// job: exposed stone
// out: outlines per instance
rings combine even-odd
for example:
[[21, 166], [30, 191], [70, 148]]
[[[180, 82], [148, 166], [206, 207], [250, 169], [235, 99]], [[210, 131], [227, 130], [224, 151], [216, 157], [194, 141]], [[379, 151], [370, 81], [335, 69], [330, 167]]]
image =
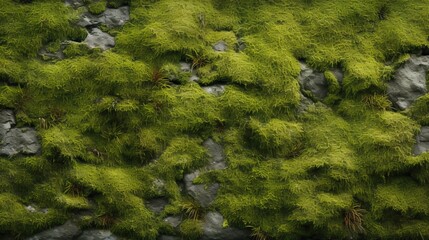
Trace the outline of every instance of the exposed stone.
[[202, 87], [204, 91], [205, 91], [210, 94], [217, 96], [220, 96], [223, 92], [224, 94], [225, 88], [225, 86], [223, 85], [213, 85], [211, 86], [206, 86]]
[[223, 227], [224, 218], [220, 213], [216, 212], [208, 212], [205, 216], [203, 226], [203, 235], [201, 240], [240, 240], [249, 239], [249, 235], [248, 231], [228, 227], [226, 228]]
[[180, 66], [180, 70], [183, 72], [191, 72], [191, 64], [189, 63], [184, 62], [180, 62], [179, 64]]
[[26, 239], [29, 240], [71, 240], [77, 237], [81, 234], [81, 231], [79, 227], [74, 223], [68, 220], [65, 224], [52, 228], [37, 234], [29, 238]]
[[173, 236], [162, 235], [157, 239], [160, 240], [180, 240], [181, 238]]
[[180, 216], [169, 216], [165, 218], [164, 217], [164, 222], [168, 223], [168, 224], [174, 228], [178, 227], [181, 223], [182, 221], [182, 217]]
[[37, 154], [40, 150], [41, 146], [37, 138], [37, 134], [35, 130], [31, 128], [11, 128], [3, 137], [2, 141], [0, 145], [0, 155], [5, 155], [12, 156], [16, 155], [20, 153], [25, 154]]
[[100, 24], [104, 24], [109, 28], [122, 26], [130, 19], [129, 14], [129, 8], [128, 6], [124, 6], [116, 9], [108, 8], [107, 7], [106, 11], [98, 15], [94, 15], [90, 13], [87, 12], [82, 14], [77, 24], [78, 25], [82, 27], [95, 26]]
[[189, 80], [192, 81], [198, 82], [200, 79], [195, 72], [196, 71], [193, 71], [191, 76]]
[[86, 230], [76, 239], [79, 240], [117, 240], [118, 238], [108, 230]]
[[165, 206], [169, 203], [167, 198], [156, 198], [154, 199], [148, 200], [146, 205], [149, 209], [157, 214], [161, 213], [164, 209]]
[[423, 95], [427, 92], [426, 79], [426, 75], [429, 68], [429, 56], [420, 56], [412, 55], [408, 61], [396, 71], [393, 80], [388, 83], [387, 93], [389, 97], [394, 104], [398, 109], [403, 110], [407, 109], [417, 98]]
[[306, 97], [302, 94], [301, 95], [301, 100], [299, 105], [297, 109], [298, 109], [298, 113], [303, 113], [307, 110], [309, 106], [314, 104], [314, 102], [310, 99]]
[[207, 207], [213, 202], [215, 198], [220, 185], [217, 183], [210, 184], [207, 186], [204, 184], [193, 184], [193, 180], [201, 173], [198, 170], [194, 172], [189, 174], [186, 174], [184, 178], [186, 191], [191, 196], [203, 207]]
[[238, 37], [237, 42], [235, 46], [235, 51], [237, 52], [244, 51], [244, 50], [246, 47], [246, 45], [244, 41], [240, 38], [239, 39]]
[[38, 211], [32, 206], [30, 205], [28, 206], [25, 207], [25, 208], [27, 211], [33, 213]]
[[81, 0], [65, 0], [65, 4], [74, 8], [75, 9], [76, 9], [84, 5], [83, 1]]
[[99, 29], [97, 28], [93, 28], [84, 41], [84, 43], [88, 45], [91, 48], [101, 48], [102, 50], [106, 50], [115, 46], [115, 41], [113, 37], [108, 34], [103, 32]]
[[61, 46], [61, 47], [58, 51], [54, 52], [51, 52], [46, 49], [47, 48], [42, 48], [38, 53], [39, 57], [40, 55], [43, 60], [54, 60], [58, 59], [60, 60], [65, 58], [63, 51], [65, 47], [66, 46]]
[[416, 139], [417, 141], [413, 152], [415, 155], [419, 155], [421, 154], [429, 151], [429, 126], [423, 126], [419, 134]]
[[299, 82], [301, 86], [301, 88], [305, 91], [309, 91], [316, 99], [321, 100], [327, 96], [328, 92], [328, 83], [325, 78], [323, 73], [319, 72], [316, 71], [307, 66], [306, 64], [301, 62], [301, 72], [299, 76]]
[[228, 47], [227, 48], [227, 43], [225, 41], [221, 40], [222, 41], [218, 41], [213, 47], [214, 50], [216, 51], [223, 52], [227, 51]]
[[24, 154], [35, 154], [39, 152], [41, 147], [37, 137], [37, 134], [35, 130], [31, 128], [14, 128], [13, 126], [16, 124], [14, 116], [13, 111], [9, 110], [0, 110], [0, 155], [14, 156], [21, 153]]
[[335, 68], [331, 69], [332, 72], [336, 78], [340, 85], [342, 85], [344, 76], [344, 74], [342, 70], [338, 68]]
[[129, 8], [128, 6], [124, 6], [116, 9], [108, 8], [106, 10], [99, 18], [101, 22], [105, 24], [109, 27], [114, 27], [123, 26], [130, 18], [130, 13]]
[[210, 138], [205, 141], [204, 140], [203, 146], [207, 149], [210, 159], [210, 163], [207, 169], [214, 170], [226, 169], [225, 156], [224, 151], [222, 146], [219, 144], [213, 141], [214, 140]]

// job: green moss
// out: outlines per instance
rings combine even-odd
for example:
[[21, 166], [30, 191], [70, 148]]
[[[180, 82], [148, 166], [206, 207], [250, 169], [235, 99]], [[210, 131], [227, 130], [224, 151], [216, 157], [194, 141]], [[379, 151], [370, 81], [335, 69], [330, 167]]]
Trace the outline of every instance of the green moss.
[[183, 237], [187, 239], [198, 239], [202, 236], [203, 232], [202, 227], [202, 223], [198, 220], [192, 220], [188, 219], [188, 220], [183, 221], [180, 226], [180, 230]]
[[88, 5], [88, 11], [93, 14], [97, 15], [100, 14], [106, 10], [106, 2], [102, 0], [103, 1], [100, 1], [94, 2]]
[[6, 194], [0, 194], [0, 201], [3, 203], [0, 207], [0, 233], [9, 233], [19, 237], [20, 236], [25, 236], [34, 233], [52, 225], [61, 223], [64, 219], [64, 215], [52, 209], [46, 213], [32, 213], [25, 209], [25, 206], [21, 203], [19, 201], [18, 197], [11, 194], [4, 193]]
[[[11, 0], [4, 0], [0, 12], [0, 106], [15, 110], [18, 127], [31, 126], [39, 130], [43, 147], [41, 156], [0, 158], [0, 201], [8, 204], [0, 206], [0, 234], [18, 234], [21, 228], [24, 236], [62, 222], [64, 213], [71, 214], [80, 209], [89, 209], [95, 213], [87, 218], [85, 226], [111, 229], [115, 233], [133, 239], [154, 239], [162, 232], [174, 233], [162, 220], [164, 216], [180, 214], [187, 200], [177, 182], [187, 173], [205, 166], [209, 158], [202, 142], [210, 136], [224, 147], [228, 168], [201, 176], [196, 182], [216, 181], [221, 184], [214, 207], [222, 213], [233, 228], [251, 226], [255, 235], [281, 239], [341, 239], [352, 238], [389, 239], [428, 238], [428, 211], [424, 197], [427, 193], [425, 185], [429, 180], [429, 154], [411, 155], [419, 125], [428, 125], [426, 95], [418, 99], [408, 112], [393, 113], [386, 92], [386, 82], [409, 55], [429, 44], [429, 5], [427, 0], [371, 1], [310, 1], [154, 0], [129, 0], [84, 1], [94, 15], [109, 7], [131, 6], [131, 19], [123, 27], [107, 31], [116, 37], [116, 46], [108, 51], [92, 50], [80, 42], [86, 37], [86, 30], [74, 24], [84, 9], [76, 10], [55, 0], [45, 0], [24, 4]], [[299, 60], [323, 73], [328, 82], [328, 97], [321, 103], [312, 104], [303, 112], [297, 113], [301, 100], [298, 78], [300, 71]], [[43, 46], [54, 52], [64, 43], [66, 60], [42, 62], [35, 56]], [[185, 220], [179, 230], [183, 238], [200, 238], [201, 221]], [[145, 208], [144, 202], [155, 197], [166, 197], [170, 202], [160, 217]], [[345, 224], [345, 216], [354, 211], [364, 212], [360, 225], [366, 230], [366, 236]], [[31, 202], [50, 209], [52, 215], [30, 214], [22, 207]], [[225, 92], [220, 96], [209, 95], [200, 86], [225, 83]], [[181, 61], [189, 62], [200, 78], [200, 82], [189, 82], [190, 73], [180, 72]], [[334, 67], [344, 69], [345, 76], [341, 85], [330, 70]], [[216, 52], [212, 46], [221, 39], [229, 45], [227, 52]]]

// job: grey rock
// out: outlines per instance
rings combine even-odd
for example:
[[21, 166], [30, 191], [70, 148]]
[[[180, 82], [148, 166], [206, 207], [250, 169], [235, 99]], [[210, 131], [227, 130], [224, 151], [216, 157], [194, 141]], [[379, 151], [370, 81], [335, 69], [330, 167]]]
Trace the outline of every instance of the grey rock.
[[207, 186], [204, 184], [193, 184], [193, 180], [201, 173], [198, 170], [194, 172], [189, 174], [186, 174], [184, 178], [185, 184], [185, 188], [188, 194], [196, 200], [203, 207], [208, 207], [214, 200], [216, 198], [217, 192], [220, 186], [219, 183], [214, 183]]
[[0, 124], [10, 123], [10, 124], [14, 125], [16, 124], [14, 114], [12, 110], [1, 110], [0, 113]]
[[315, 98], [319, 100], [321, 100], [327, 96], [328, 92], [328, 84], [325, 78], [323, 73], [315, 71], [309, 67], [304, 63], [300, 63], [301, 65], [301, 72], [299, 76], [299, 82], [301, 86], [301, 88], [305, 90], [306, 91], [310, 91]]
[[174, 228], [178, 227], [181, 223], [182, 221], [182, 217], [180, 216], [169, 216], [165, 218], [164, 217], [164, 222], [168, 223], [168, 224]]
[[222, 41], [218, 41], [213, 47], [214, 50], [219, 52], [223, 52], [227, 51], [228, 47], [227, 48], [227, 43], [225, 41], [221, 40]]
[[109, 27], [116, 27], [123, 26], [130, 18], [130, 13], [129, 8], [128, 6], [124, 6], [116, 9], [108, 8], [107, 8], [105, 12], [101, 14], [99, 18], [101, 22], [105, 24]]
[[162, 235], [157, 239], [160, 240], [180, 240], [181, 238], [173, 236]]
[[75, 238], [81, 234], [81, 231], [79, 227], [74, 223], [70, 221], [68, 221], [64, 224], [47, 230], [37, 234], [29, 238], [26, 239], [29, 240], [71, 240]]
[[39, 152], [41, 147], [37, 137], [37, 134], [35, 130], [31, 128], [16, 128], [12, 127], [16, 124], [13, 111], [9, 110], [0, 110], [0, 155], [13, 156], [20, 153], [25, 154], [35, 154]]
[[36, 131], [31, 128], [12, 128], [5, 133], [0, 144], [0, 155], [13, 156], [20, 153], [25, 154], [36, 154], [41, 150], [41, 146], [38, 140]]
[[189, 63], [184, 62], [180, 62], [179, 64], [180, 66], [180, 70], [183, 72], [191, 72], [191, 64]]
[[208, 212], [205, 216], [203, 226], [203, 233], [202, 240], [238, 240], [249, 239], [249, 235], [248, 231], [227, 227], [229, 228], [223, 228], [223, 224], [224, 220], [223, 216], [217, 212]]
[[37, 212], [36, 208], [31, 205], [27, 206], [25, 208], [27, 211], [32, 213]]
[[211, 170], [218, 170], [225, 169], [226, 167], [225, 158], [225, 154], [222, 146], [219, 144], [213, 141], [214, 140], [210, 138], [203, 142], [203, 146], [206, 148], [210, 158], [210, 164], [208, 165], [208, 169]]
[[412, 55], [408, 61], [396, 71], [393, 80], [388, 83], [387, 92], [390, 99], [393, 102], [395, 106], [401, 110], [405, 110], [419, 97], [423, 95], [427, 92], [426, 79], [426, 75], [429, 68], [429, 56], [420, 56]]
[[7, 134], [5, 133], [9, 132], [12, 127], [16, 124], [15, 119], [13, 112], [14, 111], [8, 110], [4, 110], [0, 111], [0, 145], [1, 147], [2, 138]]
[[225, 89], [225, 85], [211, 85], [213, 86], [208, 86], [202, 87], [204, 91], [205, 91], [210, 94], [217, 96], [219, 96], [224, 93]]
[[148, 208], [155, 213], [158, 214], [162, 212], [167, 204], [169, 203], [168, 199], [164, 198], [157, 198], [149, 200], [148, 200], [146, 205], [147, 205]]
[[335, 69], [331, 69], [332, 72], [336, 78], [340, 85], [342, 85], [344, 77], [344, 73], [341, 69], [337, 68], [333, 68]]
[[415, 145], [413, 153], [416, 155], [419, 155], [426, 152], [429, 152], [429, 126], [423, 126], [421, 129], [420, 133], [417, 135], [416, 140], [416, 145]]
[[118, 240], [118, 237], [117, 237], [108, 230], [86, 230], [76, 239], [79, 240]]
[[129, 8], [128, 6], [124, 6], [116, 9], [108, 8], [107, 8], [105, 12], [104, 12], [99, 15], [94, 15], [90, 13], [86, 12], [81, 15], [79, 20], [76, 24], [82, 27], [95, 26], [101, 24], [105, 24], [108, 28], [123, 26], [130, 18], [129, 12]]
[[103, 32], [99, 29], [97, 28], [93, 28], [84, 41], [84, 43], [88, 45], [88, 47], [93, 48], [101, 48], [102, 50], [106, 50], [115, 46], [115, 42], [114, 37], [113, 37], [108, 34]]
[[246, 47], [246, 45], [244, 41], [240, 38], [238, 38], [237, 41], [235, 48], [236, 52], [244, 51]]
[[81, 0], [65, 0], [65, 4], [68, 6], [70, 6], [74, 8], [75, 9], [76, 9], [84, 5], [83, 1]]
[[302, 94], [301, 95], [301, 100], [299, 105], [297, 109], [299, 114], [306, 112], [309, 106], [314, 104], [314, 102], [310, 99], [306, 97]]
[[195, 71], [192, 71], [192, 74], [189, 80], [192, 81], [198, 82], [200, 79], [197, 75]]
[[63, 51], [65, 47], [66, 46], [61, 46], [61, 47], [58, 51], [54, 52], [52, 52], [48, 51], [45, 47], [41, 49], [38, 53], [38, 55], [42, 57], [43, 60], [57, 60], [55, 59], [61, 60], [65, 58]]

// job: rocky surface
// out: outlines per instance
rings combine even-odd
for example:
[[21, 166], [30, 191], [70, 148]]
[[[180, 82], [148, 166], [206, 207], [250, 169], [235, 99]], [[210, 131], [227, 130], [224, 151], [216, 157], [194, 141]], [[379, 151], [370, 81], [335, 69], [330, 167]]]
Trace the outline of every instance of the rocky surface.
[[102, 13], [98, 15], [94, 15], [90, 13], [87, 12], [81, 15], [80, 19], [77, 24], [82, 27], [94, 26], [98, 25], [103, 24], [110, 28], [123, 26], [130, 18], [129, 12], [129, 8], [128, 6], [124, 6], [116, 9], [108, 8]]
[[13, 127], [15, 124], [15, 119], [12, 110], [2, 110], [0, 113], [0, 155], [14, 156], [18, 154], [25, 154], [29, 155], [32, 154], [36, 154], [40, 152], [41, 146], [37, 137], [37, 134], [35, 130], [31, 128], [17, 128]]
[[118, 240], [119, 238], [117, 237], [112, 233], [108, 230], [86, 230], [75, 240]]
[[210, 163], [207, 168], [210, 170], [221, 170], [226, 168], [225, 155], [223, 148], [221, 145], [213, 141], [214, 140], [210, 138], [205, 141], [204, 140], [203, 146], [206, 148], [210, 158]]
[[301, 68], [301, 72], [299, 76], [299, 82], [302, 89], [311, 93], [316, 100], [321, 100], [327, 96], [328, 92], [328, 83], [325, 78], [323, 73], [315, 71], [306, 64], [301, 62], [300, 64]]
[[79, 8], [80, 7], [84, 6], [84, 4], [82, 0], [65, 0], [65, 4], [74, 8], [75, 9]]
[[213, 44], [213, 49], [216, 51], [220, 52], [224, 52], [228, 50], [227, 43], [225, 41], [221, 40], [222, 41], [218, 41], [214, 46]]
[[207, 185], [203, 184], [195, 184], [193, 183], [194, 179], [200, 175], [200, 171], [195, 171], [195, 172], [188, 174], [185, 175], [184, 180], [185, 184], [185, 188], [188, 194], [194, 199], [203, 207], [208, 207], [214, 200], [216, 198], [217, 192], [220, 186], [219, 183], [215, 183]]
[[154, 198], [156, 199], [152, 199], [148, 201], [147, 200], [146, 206], [152, 211], [157, 214], [161, 213], [164, 209], [165, 206], [169, 203], [167, 198]]
[[217, 96], [219, 96], [224, 93], [225, 89], [225, 85], [221, 85], [217, 84], [216, 85], [206, 86], [202, 87], [204, 91], [205, 91], [210, 94]]
[[403, 110], [407, 109], [417, 98], [423, 95], [427, 92], [426, 79], [426, 75], [429, 70], [429, 56], [420, 56], [412, 55], [408, 61], [396, 71], [393, 80], [388, 83], [387, 93], [390, 99], [398, 109]]
[[428, 152], [429, 150], [429, 126], [423, 126], [420, 131], [419, 135], [417, 135], [416, 141], [417, 141], [413, 152], [415, 155], [419, 155], [425, 152]]
[[180, 216], [169, 216], [165, 218], [164, 217], [164, 222], [168, 223], [168, 224], [174, 228], [178, 227], [182, 221], [182, 217]]
[[53, 52], [49, 51], [46, 47], [42, 48], [38, 53], [38, 55], [42, 57], [43, 60], [54, 60], [58, 59], [61, 60], [65, 58], [63, 51], [65, 49], [65, 45], [62, 45], [57, 51]]
[[88, 45], [91, 48], [99, 48], [103, 50], [106, 50], [115, 46], [115, 41], [114, 37], [113, 37], [97, 28], [93, 28], [88, 34], [88, 35], [84, 41], [84, 43]]
[[[104, 51], [111, 48], [115, 46], [115, 38], [107, 33], [100, 30], [99, 26], [103, 24], [109, 28], [118, 27], [123, 26], [130, 18], [130, 11], [128, 6], [124, 6], [116, 9], [111, 8], [107, 8], [104, 12], [98, 15], [94, 15], [86, 11], [81, 15], [77, 25], [88, 29], [88, 34], [86, 39], [82, 42], [86, 44], [91, 48], [99, 48]], [[71, 6], [75, 9], [84, 5], [83, 1], [77, 0], [65, 0], [65, 4]], [[54, 53], [42, 53], [50, 57], [56, 57], [61, 59], [65, 56]]]
[[66, 223], [60, 226], [55, 227], [42, 232], [31, 237], [26, 239], [27, 240], [72, 240], [79, 236], [82, 232], [80, 228], [74, 223], [71, 221], [67, 221]]
[[223, 226], [224, 220], [223, 216], [217, 212], [209, 212], [204, 216], [203, 231], [203, 235], [201, 240], [240, 240], [249, 239], [249, 234], [247, 231], [229, 227], [224, 228]]
[[160, 240], [180, 240], [181, 238], [173, 236], [163, 235], [162, 235], [157, 239]]
[[186, 73], [190, 73], [191, 75], [189, 79], [189, 81], [194, 81], [196, 82], [200, 80], [200, 79], [197, 74], [195, 70], [196, 69], [192, 69], [192, 65], [189, 63], [184, 62], [180, 62], [179, 65], [180, 65], [180, 69], [181, 71]]
[[186, 192], [198, 202], [202, 207], [209, 207], [216, 197], [220, 185], [219, 183], [205, 184], [193, 184], [194, 179], [200, 175], [203, 170], [220, 170], [226, 168], [225, 157], [222, 146], [209, 138], [203, 144], [209, 154], [210, 162], [204, 169], [197, 170], [184, 176], [184, 180]]

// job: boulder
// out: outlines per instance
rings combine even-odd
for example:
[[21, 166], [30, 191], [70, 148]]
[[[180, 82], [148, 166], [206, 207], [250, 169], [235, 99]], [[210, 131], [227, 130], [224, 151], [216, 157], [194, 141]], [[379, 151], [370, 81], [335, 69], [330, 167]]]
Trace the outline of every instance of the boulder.
[[99, 48], [103, 50], [106, 50], [115, 46], [115, 42], [114, 37], [113, 37], [97, 28], [93, 28], [84, 41], [84, 43], [88, 45], [91, 48]]
[[425, 152], [428, 152], [429, 150], [429, 126], [423, 126], [421, 129], [420, 133], [417, 135], [416, 142], [413, 153], [416, 155], [419, 155]]
[[76, 239], [79, 240], [118, 240], [119, 238], [117, 237], [108, 230], [86, 230]]
[[423, 95], [427, 92], [426, 79], [426, 75], [429, 70], [429, 56], [420, 56], [412, 55], [408, 61], [396, 71], [392, 81], [388, 82], [387, 92], [390, 99], [393, 103], [398, 109], [403, 110], [407, 109], [417, 98]]
[[300, 62], [301, 68], [301, 72], [299, 76], [299, 81], [301, 88], [305, 91], [310, 92], [313, 97], [318, 100], [321, 100], [327, 96], [328, 92], [328, 83], [325, 78], [323, 73], [315, 71], [309, 67], [304, 63]]
[[74, 223], [70, 221], [68, 221], [64, 224], [47, 230], [37, 234], [31, 237], [26, 239], [27, 240], [70, 240], [74, 239], [79, 236], [82, 232], [78, 226]]
[[[13, 112], [14, 111], [8, 110], [4, 110], [0, 111], [0, 140], [4, 137], [7, 132], [16, 124], [15, 119]], [[2, 142], [1, 140], [0, 143]]]
[[203, 235], [201, 240], [240, 240], [249, 239], [249, 232], [247, 231], [229, 227], [224, 228], [223, 226], [224, 220], [223, 216], [218, 212], [209, 212], [204, 216], [203, 231]]

